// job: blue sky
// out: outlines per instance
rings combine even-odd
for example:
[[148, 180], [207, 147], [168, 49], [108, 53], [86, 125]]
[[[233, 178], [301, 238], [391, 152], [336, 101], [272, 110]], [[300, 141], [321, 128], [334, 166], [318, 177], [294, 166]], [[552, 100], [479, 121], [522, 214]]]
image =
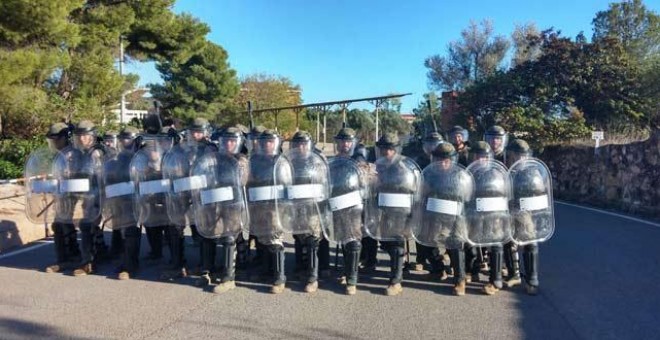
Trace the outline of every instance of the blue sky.
[[[424, 58], [434, 54], [444, 54], [450, 41], [459, 39], [461, 30], [468, 26], [471, 21], [492, 20], [497, 34], [510, 36], [516, 24], [535, 22], [539, 29], [554, 27], [572, 38], [582, 30], [589, 39], [592, 33], [591, 22], [597, 11], [608, 9], [609, 0], [561, 0], [549, 1], [527, 0], [465, 0], [461, 1], [381, 0], [316, 0], [178, 0], [174, 11], [191, 13], [211, 27], [210, 40], [223, 46], [228, 51], [230, 64], [240, 76], [261, 73], [286, 76], [302, 87], [302, 96], [305, 103], [382, 95], [393, 93], [414, 93], [402, 100], [402, 112], [411, 112], [428, 89]], [[140, 85], [162, 81], [152, 65], [132, 64], [126, 69], [141, 76]], [[656, 11], [660, 10], [660, 0], [645, 0], [646, 7]], [[369, 104], [353, 104], [350, 108], [370, 108]]]

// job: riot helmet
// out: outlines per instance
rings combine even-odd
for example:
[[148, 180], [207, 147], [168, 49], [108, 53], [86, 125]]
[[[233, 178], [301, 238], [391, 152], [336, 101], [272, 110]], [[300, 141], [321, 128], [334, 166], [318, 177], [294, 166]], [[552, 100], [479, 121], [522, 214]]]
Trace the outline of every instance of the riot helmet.
[[155, 114], [149, 114], [144, 118], [143, 123], [143, 127], [144, 131], [148, 134], [154, 135], [158, 134], [163, 127], [163, 125], [159, 115]]
[[275, 130], [270, 129], [266, 129], [258, 138], [258, 146], [256, 152], [263, 155], [273, 156], [277, 156], [280, 151], [281, 138]]
[[432, 152], [436, 149], [437, 146], [444, 142], [444, 141], [441, 135], [437, 132], [431, 132], [426, 135], [422, 140], [422, 144], [423, 150], [425, 154], [430, 156]]
[[368, 160], [368, 154], [369, 152], [365, 145], [361, 143], [358, 143], [353, 153], [353, 158], [358, 161], [365, 162], [369, 161]]
[[507, 145], [508, 135], [504, 129], [501, 126], [495, 125], [488, 128], [484, 136], [484, 140], [488, 143], [493, 153], [498, 155], [502, 153]]
[[305, 131], [297, 131], [294, 135], [289, 143], [289, 149], [293, 152], [299, 153], [300, 155], [305, 156], [309, 155], [309, 153], [313, 151], [314, 145], [311, 135]]
[[71, 132], [68, 125], [64, 123], [56, 123], [51, 125], [46, 135], [49, 148], [54, 151], [62, 150], [69, 145]]
[[116, 150], [118, 149], [118, 137], [119, 133], [118, 132], [113, 130], [109, 130], [104, 133], [102, 139], [103, 139], [103, 143], [106, 148], [108, 148]]
[[532, 152], [527, 142], [521, 139], [514, 139], [507, 145], [506, 150], [504, 156], [505, 164], [509, 167], [519, 160], [521, 159], [528, 158], [532, 156]]
[[456, 125], [451, 129], [447, 133], [447, 139], [454, 147], [458, 149], [462, 148], [462, 145], [468, 141], [469, 135], [467, 130], [460, 126]]
[[452, 144], [448, 143], [441, 143], [431, 152], [430, 156], [432, 162], [442, 162], [444, 168], [446, 162], [447, 168], [451, 165], [457, 164], [458, 154]]
[[383, 157], [389, 160], [393, 159], [395, 155], [400, 153], [400, 147], [401, 143], [396, 133], [385, 133], [380, 137], [376, 143], [377, 148], [376, 149], [377, 154], [377, 158]]
[[137, 128], [130, 126], [128, 126], [121, 130], [118, 136], [118, 150], [121, 151], [127, 150], [131, 151], [135, 151], [137, 149], [136, 142], [139, 132]]
[[266, 129], [264, 126], [260, 125], [251, 128], [250, 132], [248, 134], [247, 139], [247, 143], [246, 143], [248, 150], [248, 152], [252, 153], [257, 151], [259, 144], [259, 138], [261, 135]]
[[491, 149], [489, 144], [483, 141], [477, 141], [470, 149], [470, 163], [471, 163], [477, 160], [488, 160], [493, 158], [493, 153]]
[[211, 130], [211, 126], [208, 120], [204, 118], [195, 118], [191, 124], [188, 128], [187, 135], [186, 137], [190, 140], [198, 143], [210, 137]]
[[238, 128], [234, 127], [230, 127], [225, 129], [219, 134], [218, 143], [219, 150], [233, 155], [238, 154], [241, 150], [243, 142], [243, 134]]
[[346, 127], [342, 127], [334, 138], [335, 153], [340, 156], [348, 157], [352, 156], [357, 143], [356, 133], [354, 129]]
[[74, 148], [81, 150], [89, 150], [96, 144], [97, 140], [97, 131], [94, 123], [88, 120], [83, 120], [75, 127], [73, 132], [74, 138]]

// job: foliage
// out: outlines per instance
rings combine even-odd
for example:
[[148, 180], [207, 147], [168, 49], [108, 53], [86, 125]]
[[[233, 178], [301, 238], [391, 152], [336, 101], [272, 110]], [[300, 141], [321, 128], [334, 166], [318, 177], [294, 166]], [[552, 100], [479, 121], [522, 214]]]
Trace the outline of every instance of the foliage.
[[479, 26], [474, 22], [461, 32], [461, 40], [451, 42], [447, 47], [447, 56], [434, 55], [427, 58], [424, 63], [425, 67], [429, 69], [427, 75], [431, 87], [441, 90], [460, 90], [479, 80], [492, 74], [498, 69], [510, 45], [509, 41], [504, 36], [493, 36], [493, 24], [489, 21], [484, 19]]
[[164, 110], [174, 117], [189, 121], [196, 117], [202, 117], [213, 119], [222, 110], [228, 107], [231, 101], [238, 91], [238, 83], [236, 79], [235, 71], [229, 68], [226, 51], [217, 45], [207, 41], [203, 49], [193, 55], [183, 63], [178, 63], [174, 61], [166, 61], [158, 64], [157, 68], [162, 74], [164, 81], [164, 85], [154, 84], [150, 85], [153, 97], [161, 102]]
[[0, 178], [7, 179], [23, 177], [23, 167], [29, 155], [35, 150], [45, 146], [45, 138], [32, 138], [34, 139], [25, 140], [13, 139], [0, 142]]

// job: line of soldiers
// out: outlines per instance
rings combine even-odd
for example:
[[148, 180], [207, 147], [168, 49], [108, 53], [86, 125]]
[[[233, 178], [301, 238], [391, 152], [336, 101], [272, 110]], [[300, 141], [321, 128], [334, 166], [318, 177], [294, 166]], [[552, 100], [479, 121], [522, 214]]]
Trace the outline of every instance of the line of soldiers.
[[[400, 154], [401, 143], [395, 134], [383, 134], [376, 144], [375, 162], [370, 164], [368, 153], [353, 129], [344, 126], [335, 137], [335, 155], [327, 159], [315, 147], [309, 132], [299, 131], [292, 138], [285, 153], [278, 132], [257, 126], [250, 131], [240, 126], [214, 131], [206, 119], [195, 118], [182, 135], [171, 126], [163, 126], [158, 115], [147, 116], [142, 132], [130, 126], [117, 133], [107, 133], [99, 142], [94, 124], [84, 120], [72, 129], [64, 123], [54, 124], [47, 133], [49, 147], [35, 151], [26, 162], [27, 194], [26, 214], [32, 221], [53, 223], [56, 263], [46, 268], [47, 273], [73, 269], [74, 277], [92, 273], [106, 250], [101, 227], [113, 229], [111, 253], [122, 256], [117, 278], [123, 280], [136, 276], [139, 266], [140, 240], [144, 226], [150, 249], [147, 262], [159, 261], [163, 256], [163, 243], [166, 239], [171, 259], [160, 278], [170, 280], [187, 276], [183, 230], [189, 226], [200, 250], [199, 287], [214, 284], [213, 291], [220, 294], [235, 288], [235, 270], [248, 267], [251, 240], [255, 240], [257, 276], [270, 278], [272, 294], [283, 293], [286, 284], [284, 236], [291, 233], [295, 238], [296, 272], [305, 278], [305, 292], [316, 292], [319, 276], [329, 270], [329, 241], [342, 247], [344, 272], [341, 279], [347, 295], [356, 295], [359, 269], [368, 272], [376, 268], [378, 245], [390, 255], [390, 279], [386, 295], [400, 295], [408, 239], [416, 242], [418, 265], [430, 264], [431, 273], [445, 279], [447, 271], [442, 256], [449, 254], [457, 295], [465, 295], [466, 281], [478, 281], [482, 263], [489, 261], [490, 278], [483, 291], [490, 296], [502, 288], [502, 258], [507, 266], [507, 286], [522, 283], [517, 246], [522, 246], [524, 283], [530, 295], [538, 290], [538, 243], [550, 238], [554, 229], [550, 173], [542, 162], [532, 157], [528, 144], [519, 139], [507, 144], [507, 135], [501, 127], [489, 128], [484, 140], [469, 148], [467, 131], [457, 126], [448, 132], [448, 144], [437, 131], [423, 138], [424, 155], [414, 161]], [[216, 263], [218, 244], [222, 250], [220, 267]], [[76, 228], [81, 232], [81, 245], [76, 240]]]

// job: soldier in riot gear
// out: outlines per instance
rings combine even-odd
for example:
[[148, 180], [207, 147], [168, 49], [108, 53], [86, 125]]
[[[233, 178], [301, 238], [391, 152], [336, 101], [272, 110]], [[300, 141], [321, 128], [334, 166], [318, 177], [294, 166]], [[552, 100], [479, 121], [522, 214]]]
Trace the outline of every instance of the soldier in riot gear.
[[[170, 266], [160, 274], [162, 280], [171, 280], [187, 276], [184, 243], [184, 229], [186, 225], [190, 225], [194, 239], [198, 238], [200, 243], [202, 238], [198, 234], [192, 215], [191, 206], [191, 191], [195, 190], [204, 185], [199, 179], [190, 175], [191, 169], [196, 159], [207, 153], [217, 152], [217, 146], [209, 140], [211, 129], [209, 122], [203, 118], [195, 118], [188, 128], [185, 138], [170, 149], [163, 157], [163, 178], [171, 181], [173, 187], [168, 192], [166, 197], [167, 211], [170, 221], [168, 228], [169, 244], [171, 259]], [[169, 133], [173, 135], [170, 128]], [[200, 256], [202, 250], [200, 246]]]
[[512, 182], [513, 190], [512, 210], [514, 227], [513, 242], [522, 248], [524, 286], [529, 295], [537, 295], [539, 283], [538, 276], [538, 261], [539, 248], [538, 243], [548, 240], [554, 231], [554, 215], [552, 207], [552, 192], [551, 175], [545, 164], [539, 160], [532, 158], [531, 150], [525, 141], [518, 139], [513, 141], [508, 145], [505, 156]]
[[91, 273], [99, 255], [105, 250], [105, 245], [99, 225], [101, 221], [100, 216], [101, 201], [100, 194], [100, 185], [104, 155], [103, 146], [97, 143], [96, 127], [91, 121], [83, 120], [73, 130], [73, 146], [60, 151], [56, 161], [58, 176], [60, 180], [60, 189], [58, 203], [60, 210], [60, 219], [79, 221], [79, 228], [81, 232], [81, 265], [73, 272], [73, 276], [83, 276]]
[[455, 126], [447, 132], [447, 138], [454, 147], [458, 155], [458, 163], [466, 167], [468, 166], [469, 162], [469, 157], [470, 149], [468, 139], [469, 138], [468, 131], [459, 125]]
[[508, 202], [510, 195], [510, 182], [505, 166], [501, 163], [492, 159], [492, 152], [487, 142], [478, 142], [471, 148], [471, 157], [473, 161], [467, 169], [473, 174], [475, 182], [475, 190], [474, 201], [469, 204], [468, 211], [470, 224], [468, 239], [475, 245], [489, 247], [489, 264], [490, 270], [489, 283], [485, 285], [483, 291], [488, 295], [494, 295], [503, 287], [502, 276], [503, 243], [509, 240], [510, 234], [510, 216], [508, 206]]
[[[355, 295], [357, 291], [358, 271], [361, 253], [363, 242], [370, 238], [363, 234], [363, 228], [365, 212], [365, 200], [368, 190], [368, 165], [366, 161], [366, 148], [362, 147], [363, 152], [352, 152], [356, 144], [355, 132], [352, 128], [341, 128], [335, 139], [336, 156], [329, 161], [330, 185], [330, 191], [329, 208], [332, 212], [332, 223], [327, 223], [324, 227], [324, 233], [326, 238], [342, 245], [344, 265], [344, 275], [347, 295]], [[373, 240], [375, 252], [377, 250], [377, 241]], [[372, 266], [375, 266], [375, 258]]]
[[306, 286], [305, 291], [309, 293], [315, 292], [318, 287], [319, 265], [319, 247], [322, 236], [323, 225], [329, 218], [329, 212], [325, 205], [328, 193], [328, 167], [326, 159], [315, 152], [311, 136], [307, 131], [297, 131], [290, 141], [289, 150], [283, 155], [290, 163], [293, 171], [292, 186], [287, 188], [287, 198], [285, 202], [292, 205], [293, 213], [290, 229], [296, 240], [307, 253], [305, 273]]
[[118, 132], [113, 130], [109, 130], [103, 134], [102, 141], [106, 154], [108, 158], [114, 156], [118, 151]]
[[504, 163], [504, 155], [505, 149], [507, 145], [508, 139], [508, 135], [504, 129], [501, 126], [495, 125], [488, 128], [484, 136], [484, 140], [488, 143], [494, 155], [494, 159]]
[[[441, 257], [438, 254], [439, 249], [435, 249], [416, 242], [416, 249], [417, 253], [415, 270], [423, 270], [424, 265], [428, 262], [431, 266], [432, 270], [431, 269], [432, 274], [440, 274], [442, 279], [446, 278], [446, 274], [443, 269], [444, 268]], [[417, 157], [415, 161], [422, 170], [431, 163], [431, 154], [438, 146], [444, 142], [443, 138], [439, 133], [434, 131], [427, 134], [422, 140], [422, 144], [423, 154]]]
[[291, 184], [292, 176], [291, 164], [286, 161], [278, 162], [281, 140], [276, 131], [267, 129], [256, 140], [256, 145], [253, 145], [250, 160], [250, 166], [249, 179], [247, 184], [250, 221], [250, 233], [255, 235], [259, 243], [266, 247], [267, 252], [263, 257], [274, 271], [271, 292], [277, 294], [284, 292], [286, 278], [284, 269], [285, 257], [283, 240], [284, 226], [288, 224], [291, 216], [291, 211], [286, 211], [288, 205], [280, 205], [284, 210], [279, 211], [276, 199], [284, 196], [283, 187]]
[[219, 153], [207, 153], [199, 157], [193, 167], [191, 176], [204, 176], [207, 186], [198, 192], [193, 191], [192, 195], [194, 216], [198, 224], [198, 230], [202, 236], [201, 251], [202, 272], [198, 284], [202, 286], [207, 285], [215, 281], [212, 277], [215, 273], [216, 242], [223, 246], [223, 266], [218, 274], [219, 284], [213, 288], [214, 293], [220, 294], [235, 288], [235, 262], [236, 242], [242, 230], [246, 230], [247, 216], [246, 204], [244, 197], [244, 187], [247, 181], [248, 166], [246, 157], [240, 153], [244, 135], [236, 128], [230, 127], [225, 129], [218, 136]]
[[[105, 158], [110, 159], [115, 157], [119, 151], [118, 140], [118, 132], [113, 130], [109, 130], [104, 133], [102, 137], [102, 141], [104, 149], [106, 153]], [[118, 257], [123, 251], [122, 236], [120, 230], [116, 229], [112, 229], [112, 234], [110, 250], [110, 256], [114, 258]]]
[[380, 137], [376, 144], [378, 151], [378, 157], [376, 161], [376, 171], [377, 175], [372, 196], [372, 201], [369, 207], [374, 212], [370, 214], [373, 218], [367, 225], [367, 230], [372, 237], [381, 241], [381, 248], [390, 255], [391, 272], [389, 285], [385, 291], [388, 296], [399, 295], [402, 291], [402, 285], [405, 248], [405, 240], [412, 236], [412, 227], [416, 223], [415, 219], [417, 198], [420, 178], [420, 170], [414, 162], [399, 154], [400, 141], [397, 135], [392, 133], [387, 133]]
[[[67, 269], [73, 268], [80, 260], [80, 251], [78, 246], [76, 229], [73, 223], [69, 223], [62, 221], [53, 221], [52, 228], [54, 232], [54, 239], [56, 258], [57, 263], [46, 267], [45, 271], [48, 273], [60, 272]], [[50, 152], [55, 153], [70, 146], [71, 131], [66, 123], [56, 123], [51, 125], [46, 135]]]
[[104, 183], [105, 193], [104, 210], [103, 217], [109, 221], [113, 229], [113, 242], [115, 234], [119, 234], [122, 244], [122, 262], [118, 271], [118, 280], [128, 280], [137, 272], [141, 232], [140, 227], [137, 223], [133, 209], [133, 195], [135, 191], [135, 185], [130, 178], [130, 164], [137, 148], [138, 129], [127, 125], [117, 136], [117, 153], [107, 159], [104, 165]]
[[466, 279], [464, 246], [466, 242], [467, 224], [463, 205], [471, 199], [473, 188], [473, 180], [469, 172], [457, 163], [458, 154], [450, 143], [440, 143], [431, 153], [431, 164], [422, 172], [422, 203], [419, 207], [423, 210], [421, 214], [422, 222], [416, 226], [420, 229], [415, 232], [417, 242], [435, 249], [448, 249], [454, 274], [454, 294], [461, 296], [465, 294]]

